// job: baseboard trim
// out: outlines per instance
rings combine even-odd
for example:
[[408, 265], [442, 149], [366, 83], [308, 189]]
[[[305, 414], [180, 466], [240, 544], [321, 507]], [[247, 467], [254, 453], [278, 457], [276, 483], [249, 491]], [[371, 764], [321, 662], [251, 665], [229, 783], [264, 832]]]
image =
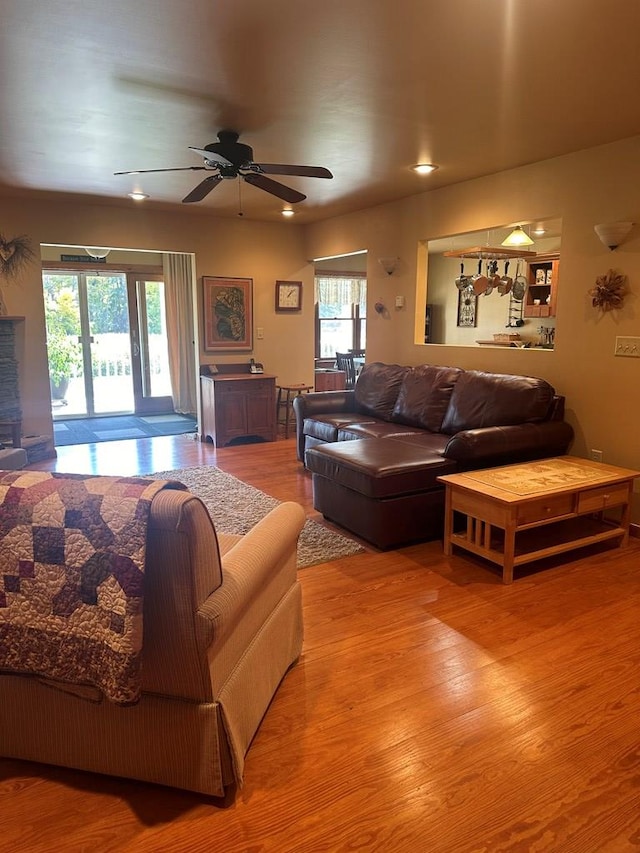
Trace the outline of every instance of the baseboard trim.
[[640, 524], [632, 523], [630, 525], [629, 532], [630, 536], [636, 538], [640, 538]]

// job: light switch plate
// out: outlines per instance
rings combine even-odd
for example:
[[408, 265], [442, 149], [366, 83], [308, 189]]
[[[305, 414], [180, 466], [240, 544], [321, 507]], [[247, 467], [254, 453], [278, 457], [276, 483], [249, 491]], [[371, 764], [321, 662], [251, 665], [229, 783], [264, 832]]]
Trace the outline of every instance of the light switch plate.
[[634, 336], [617, 336], [615, 344], [615, 354], [616, 356], [640, 358], [640, 337]]

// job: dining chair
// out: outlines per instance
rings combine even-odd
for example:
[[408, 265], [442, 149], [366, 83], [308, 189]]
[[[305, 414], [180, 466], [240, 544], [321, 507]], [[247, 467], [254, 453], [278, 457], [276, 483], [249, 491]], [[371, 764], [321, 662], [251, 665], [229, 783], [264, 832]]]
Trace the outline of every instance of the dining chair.
[[355, 387], [356, 377], [356, 370], [353, 353], [342, 353], [336, 352], [336, 368], [345, 372], [346, 379], [345, 386], [347, 389]]

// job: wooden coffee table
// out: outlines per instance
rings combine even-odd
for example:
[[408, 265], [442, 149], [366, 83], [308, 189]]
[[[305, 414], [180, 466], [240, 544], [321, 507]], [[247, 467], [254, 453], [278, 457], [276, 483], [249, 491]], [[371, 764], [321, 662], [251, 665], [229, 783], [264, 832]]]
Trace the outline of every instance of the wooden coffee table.
[[[454, 545], [501, 565], [504, 584], [512, 583], [514, 567], [580, 547], [617, 538], [621, 547], [628, 544], [631, 496], [634, 478], [640, 477], [640, 472], [569, 456], [548, 459], [437, 477], [445, 486], [445, 515], [444, 552], [450, 556]], [[454, 512], [466, 515], [466, 527], [463, 531], [454, 532]], [[616, 518], [605, 512], [616, 507]]]

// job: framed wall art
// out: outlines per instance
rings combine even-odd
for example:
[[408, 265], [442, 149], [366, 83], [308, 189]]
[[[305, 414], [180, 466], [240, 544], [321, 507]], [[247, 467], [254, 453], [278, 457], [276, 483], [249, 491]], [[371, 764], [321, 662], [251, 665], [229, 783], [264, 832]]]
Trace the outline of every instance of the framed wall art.
[[253, 346], [252, 337], [253, 318], [252, 313], [252, 278], [228, 278], [203, 276], [204, 320], [204, 349], [208, 352], [239, 351], [251, 351]]
[[458, 300], [457, 327], [475, 327], [477, 324], [477, 305], [478, 297], [471, 288], [467, 288], [458, 292]]

